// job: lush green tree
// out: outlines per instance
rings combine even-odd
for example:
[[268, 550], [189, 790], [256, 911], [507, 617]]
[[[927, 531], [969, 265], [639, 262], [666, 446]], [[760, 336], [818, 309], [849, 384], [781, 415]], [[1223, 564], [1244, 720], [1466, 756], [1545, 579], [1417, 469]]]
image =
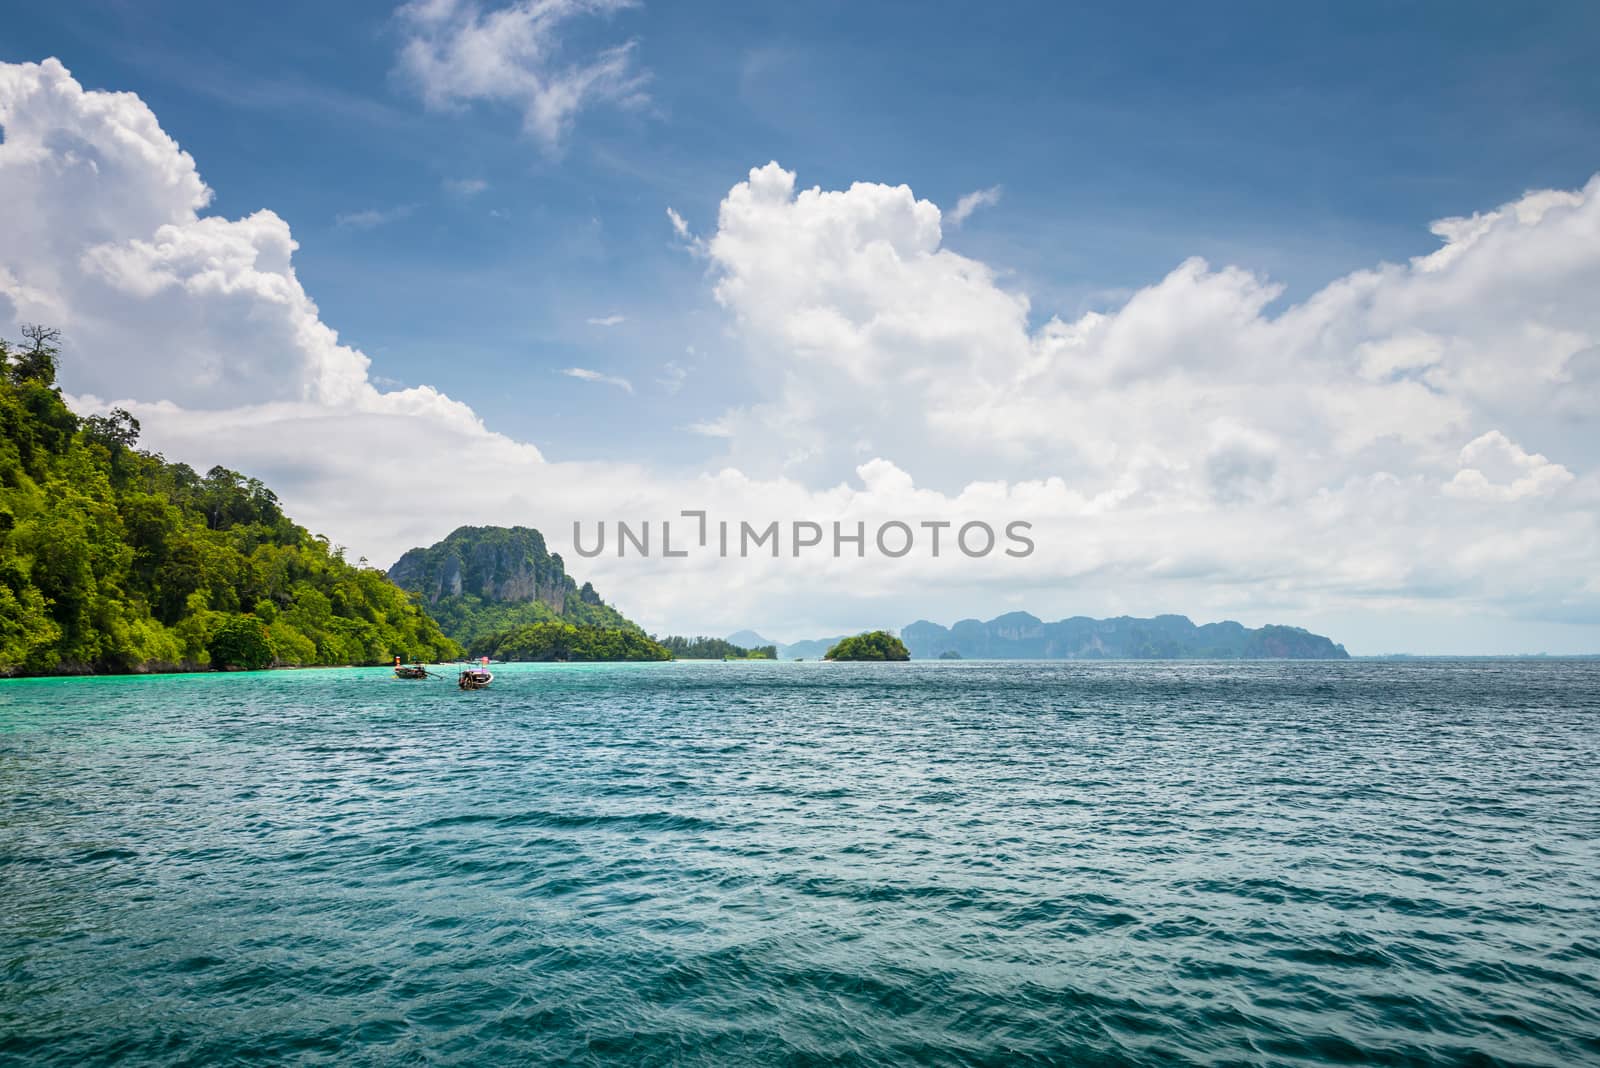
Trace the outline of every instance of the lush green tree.
[[212, 634], [209, 643], [210, 660], [213, 667], [220, 668], [236, 667], [251, 670], [258, 670], [270, 666], [276, 658], [276, 652], [266, 624], [254, 615], [236, 614], [225, 618]]
[[842, 661], [908, 661], [910, 657], [908, 650], [899, 638], [886, 631], [878, 630], [842, 639], [827, 651], [824, 659]]
[[29, 347], [16, 353], [7, 353], [10, 363], [7, 371], [15, 382], [36, 381], [48, 386], [54, 382], [59, 352], [60, 330], [36, 324], [25, 324], [22, 329], [25, 338], [29, 343]]
[[141, 429], [140, 422], [123, 408], [113, 408], [107, 416], [92, 415], [82, 420], [82, 427], [86, 440], [102, 445], [112, 452], [131, 449], [137, 444]]

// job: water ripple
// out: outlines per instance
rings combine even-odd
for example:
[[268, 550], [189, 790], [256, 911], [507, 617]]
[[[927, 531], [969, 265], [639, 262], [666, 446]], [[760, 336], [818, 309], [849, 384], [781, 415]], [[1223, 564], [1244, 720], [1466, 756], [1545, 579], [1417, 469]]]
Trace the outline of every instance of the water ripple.
[[1600, 663], [1320, 663], [510, 666], [481, 694], [397, 682], [376, 671], [0, 682], [0, 1063], [761, 1065], [1600, 1064]]

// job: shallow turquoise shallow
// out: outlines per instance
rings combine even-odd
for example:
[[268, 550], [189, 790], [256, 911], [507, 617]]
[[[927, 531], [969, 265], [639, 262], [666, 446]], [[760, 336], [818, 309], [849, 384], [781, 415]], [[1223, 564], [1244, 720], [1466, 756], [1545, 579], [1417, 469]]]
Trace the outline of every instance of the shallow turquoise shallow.
[[0, 1063], [871, 1064], [1600, 1064], [1600, 662], [830, 665], [807, 663], [511, 666], [482, 694], [365, 670], [0, 683]]

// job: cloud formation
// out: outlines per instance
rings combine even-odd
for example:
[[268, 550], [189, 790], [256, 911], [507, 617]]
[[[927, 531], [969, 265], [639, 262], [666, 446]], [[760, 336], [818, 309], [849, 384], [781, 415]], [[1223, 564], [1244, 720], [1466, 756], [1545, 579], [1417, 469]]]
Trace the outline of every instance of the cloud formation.
[[591, 317], [586, 320], [587, 324], [597, 326], [606, 327], [610, 327], [618, 325], [626, 321], [625, 316], [618, 314], [612, 314], [602, 317]]
[[633, 393], [633, 386], [629, 380], [619, 376], [609, 375], [595, 370], [578, 367], [563, 368], [561, 373], [570, 377], [585, 381], [609, 385], [629, 393]]
[[407, 218], [415, 212], [417, 205], [407, 204], [388, 209], [371, 209], [339, 214], [335, 217], [335, 223], [339, 228], [362, 230], [372, 229]]
[[449, 109], [480, 101], [509, 105], [521, 111], [524, 130], [549, 148], [557, 147], [579, 112], [596, 103], [634, 105], [643, 101], [647, 75], [635, 64], [635, 42], [627, 41], [578, 60], [567, 57], [558, 33], [565, 24], [585, 16], [606, 16], [633, 5], [632, 0], [519, 0], [501, 8], [487, 9], [471, 0], [414, 0], [395, 13], [407, 36], [399, 56], [397, 74], [434, 109]]
[[959, 198], [956, 206], [949, 216], [952, 225], [959, 226], [979, 208], [998, 204], [1001, 198], [1002, 186], [997, 185], [966, 194]]
[[[1032, 521], [1039, 550], [1026, 560], [900, 559], [583, 560], [578, 569], [649, 625], [729, 630], [756, 622], [785, 637], [1023, 607], [1042, 613], [1180, 610], [1262, 623], [1335, 612], [1409, 612], [1600, 623], [1596, 410], [1600, 410], [1600, 180], [1574, 191], [1534, 192], [1494, 210], [1434, 224], [1439, 247], [1412, 260], [1352, 273], [1288, 308], [1269, 279], [1189, 259], [1114, 310], [1066, 320], [1041, 316], [988, 265], [943, 248], [943, 215], [907, 187], [860, 183], [843, 190], [802, 189], [778, 163], [755, 169], [723, 198], [714, 234], [696, 241], [730, 328], [730, 350], [766, 392], [692, 426], [726, 454], [697, 476], [614, 462], [548, 462], [535, 446], [489, 431], [469, 408], [428, 386], [380, 391], [366, 355], [341, 341], [296, 279], [289, 224], [267, 209], [234, 220], [204, 213], [211, 196], [192, 161], [135, 95], [85, 91], [59, 63], [0, 65], [0, 222], [0, 321], [59, 324], [67, 336], [63, 380], [81, 411], [123, 402], [145, 422], [147, 444], [202, 467], [221, 462], [265, 478], [299, 520], [380, 562], [464, 523], [533, 523], [565, 548], [573, 520], [670, 518], [692, 507], [735, 521]], [[575, 377], [624, 387], [598, 370], [567, 368]]]

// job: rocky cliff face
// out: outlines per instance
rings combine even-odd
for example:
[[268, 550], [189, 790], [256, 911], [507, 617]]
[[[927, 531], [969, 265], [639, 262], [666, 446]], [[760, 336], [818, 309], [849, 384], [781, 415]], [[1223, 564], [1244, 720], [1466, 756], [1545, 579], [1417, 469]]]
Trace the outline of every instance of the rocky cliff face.
[[449, 635], [466, 644], [485, 634], [532, 622], [556, 619], [602, 627], [636, 628], [602, 600], [589, 582], [580, 587], [566, 572], [561, 555], [549, 552], [541, 533], [532, 527], [461, 527], [433, 546], [409, 550], [387, 572], [390, 581], [417, 594]]
[[936, 658], [949, 651], [966, 658], [1029, 659], [1173, 658], [1250, 659], [1254, 658], [1341, 659], [1349, 657], [1343, 646], [1299, 628], [1273, 625], [1252, 629], [1232, 621], [1197, 626], [1185, 616], [1167, 615], [1144, 619], [1131, 617], [1104, 619], [1075, 617], [1048, 624], [1027, 613], [1013, 612], [985, 622], [974, 619], [961, 620], [949, 628], [923, 620], [902, 629], [901, 637], [916, 659]]
[[469, 594], [490, 602], [543, 602], [559, 615], [564, 610], [567, 598], [579, 595], [575, 581], [566, 574], [561, 556], [549, 552], [539, 531], [524, 527], [460, 527], [434, 546], [409, 550], [387, 571], [391, 582], [422, 594], [424, 601], [432, 605], [444, 599]]

